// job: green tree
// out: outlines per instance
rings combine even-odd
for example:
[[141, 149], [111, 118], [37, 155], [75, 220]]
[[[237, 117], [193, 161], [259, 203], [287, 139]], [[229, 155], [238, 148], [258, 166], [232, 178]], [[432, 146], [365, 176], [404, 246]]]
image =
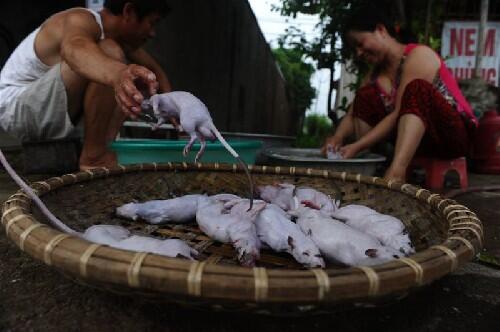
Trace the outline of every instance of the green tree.
[[[330, 69], [330, 87], [334, 87], [334, 63], [354, 58], [347, 48], [341, 46], [341, 34], [348, 19], [348, 15], [355, 7], [364, 5], [369, 2], [376, 3], [387, 10], [389, 16], [394, 18], [396, 22], [406, 31], [421, 31], [417, 36], [420, 42], [430, 42], [432, 47], [439, 47], [439, 36], [441, 28], [441, 15], [445, 12], [446, 1], [418, 0], [282, 0], [281, 5], [273, 8], [284, 16], [296, 17], [299, 13], [319, 16], [320, 20], [316, 27], [320, 32], [319, 37], [309, 42], [302, 31], [294, 27], [289, 28], [281, 38], [281, 42], [291, 47], [299, 49], [303, 54], [317, 61], [319, 69], [324, 68]], [[366, 70], [359, 63], [355, 63], [353, 70]], [[332, 104], [332, 89], [330, 88], [328, 107]], [[330, 117], [334, 118], [332, 113]]]
[[317, 114], [310, 114], [305, 118], [304, 123], [302, 129], [297, 136], [294, 146], [300, 148], [317, 148], [321, 147], [327, 136], [332, 133], [332, 123], [330, 119], [326, 116]]
[[273, 53], [282, 74], [286, 82], [286, 90], [289, 103], [295, 114], [298, 118], [302, 119], [308, 107], [311, 105], [312, 101], [316, 94], [315, 89], [310, 85], [311, 77], [315, 70], [313, 65], [304, 61], [305, 57], [302, 51], [296, 48], [286, 48], [281, 44], [279, 48], [273, 49]]

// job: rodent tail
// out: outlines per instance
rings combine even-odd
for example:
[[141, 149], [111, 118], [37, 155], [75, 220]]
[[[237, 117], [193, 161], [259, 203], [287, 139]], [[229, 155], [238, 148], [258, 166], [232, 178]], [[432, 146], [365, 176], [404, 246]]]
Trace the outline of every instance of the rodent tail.
[[227, 142], [220, 133], [213, 123], [211, 123], [210, 129], [221, 143], [230, 153], [238, 162], [241, 165], [245, 172], [247, 176], [249, 182], [250, 190], [250, 205], [249, 210], [251, 210], [253, 206], [254, 189], [254, 185], [253, 180], [246, 164], [237, 153]]
[[42, 212], [48, 219], [53, 225], [62, 231], [71, 234], [79, 234], [78, 232], [70, 228], [61, 221], [54, 215], [50, 211], [46, 206], [35, 193], [21, 178], [10, 165], [6, 159], [3, 153], [0, 148], [0, 161], [3, 166], [7, 172], [11, 177], [26, 194], [32, 199]]

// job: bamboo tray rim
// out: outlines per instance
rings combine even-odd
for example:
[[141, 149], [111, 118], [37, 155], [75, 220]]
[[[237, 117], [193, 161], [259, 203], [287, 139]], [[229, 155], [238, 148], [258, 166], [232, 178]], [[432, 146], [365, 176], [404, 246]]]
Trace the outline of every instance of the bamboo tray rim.
[[[229, 301], [248, 304], [269, 303], [297, 304], [310, 303], [319, 304], [363, 301], [385, 296], [403, 293], [430, 283], [453, 271], [471, 259], [482, 249], [484, 237], [482, 223], [472, 211], [457, 202], [413, 185], [357, 174], [320, 169], [293, 167], [248, 165], [251, 174], [291, 175], [326, 178], [369, 185], [394, 191], [413, 198], [431, 206], [449, 225], [448, 235], [444, 242], [421, 251], [411, 256], [370, 267], [355, 267], [340, 269], [285, 270], [259, 267], [251, 268], [211, 264], [201, 261], [191, 261], [161, 256], [149, 253], [133, 252], [96, 244], [61, 232], [46, 224], [38, 222], [30, 213], [31, 201], [22, 190], [14, 194], [3, 204], [1, 221], [7, 235], [21, 250], [70, 276], [95, 284], [101, 284], [106, 288], [118, 288], [160, 297], [180, 296], [188, 300]], [[102, 168], [64, 175], [33, 183], [32, 188], [41, 196], [58, 188], [96, 179], [136, 172], [172, 172], [193, 171], [242, 173], [242, 169], [237, 164], [207, 163], [149, 163], [151, 164], [119, 165], [114, 168]]]

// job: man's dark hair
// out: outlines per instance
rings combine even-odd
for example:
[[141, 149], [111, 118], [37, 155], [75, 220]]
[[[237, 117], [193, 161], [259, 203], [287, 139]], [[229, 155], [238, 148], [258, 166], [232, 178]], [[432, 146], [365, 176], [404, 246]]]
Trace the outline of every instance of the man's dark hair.
[[167, 15], [170, 10], [170, 8], [165, 0], [105, 0], [104, 5], [105, 8], [115, 15], [121, 15], [121, 14], [126, 3], [131, 3], [139, 19], [142, 19], [146, 16], [153, 13], [157, 13], [163, 17]]

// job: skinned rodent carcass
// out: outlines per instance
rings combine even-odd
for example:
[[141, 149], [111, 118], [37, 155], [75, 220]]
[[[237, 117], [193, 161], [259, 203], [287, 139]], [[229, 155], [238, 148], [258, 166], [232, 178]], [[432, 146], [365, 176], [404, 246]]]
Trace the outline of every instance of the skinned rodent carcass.
[[[313, 241], [302, 232], [297, 224], [293, 223], [287, 213], [278, 206], [273, 204], [267, 204], [265, 208], [259, 213], [255, 221], [258, 238], [266, 245], [275, 251], [280, 252], [286, 252], [290, 254], [300, 263], [307, 267], [312, 268], [319, 267], [323, 268], [325, 264], [318, 248]], [[248, 209], [249, 204], [248, 200], [241, 200], [232, 207], [232, 211], [238, 210], [242, 212]]]
[[294, 207], [294, 196], [300, 201], [298, 202], [307, 201], [325, 214], [330, 215], [338, 208], [338, 202], [332, 199], [327, 195], [315, 189], [308, 187], [297, 187], [291, 184], [285, 183], [279, 183], [279, 184], [260, 186], [257, 187], [257, 191], [262, 199], [267, 202], [275, 204], [287, 212]]
[[401, 253], [389, 247], [383, 246], [377, 239], [349, 226], [342, 222], [327, 216], [319, 210], [307, 207], [302, 204], [298, 204], [298, 208], [290, 212], [297, 217], [297, 223], [302, 231], [311, 238], [318, 247], [323, 256], [327, 259], [345, 264], [351, 266], [367, 266], [379, 264], [398, 258]]
[[257, 186], [257, 192], [262, 200], [276, 205], [282, 209], [288, 211], [293, 203], [293, 199], [295, 192], [295, 186], [291, 184], [285, 183], [278, 183], [271, 185]]
[[225, 207], [225, 202], [218, 200], [208, 199], [200, 205], [196, 214], [196, 219], [201, 230], [212, 239], [225, 243], [231, 243], [238, 253], [238, 260], [244, 266], [254, 266], [256, 260], [260, 255], [260, 251], [261, 243], [257, 236], [255, 223], [254, 222], [259, 212], [265, 207], [264, 203], [255, 204], [250, 210], [244, 211], [232, 211], [230, 207]]
[[314, 204], [316, 209], [319, 209], [321, 212], [331, 216], [338, 208], [339, 202], [331, 198], [327, 195], [319, 191], [312, 188], [306, 187], [296, 187], [295, 195], [300, 202], [308, 201], [310, 203]]
[[[164, 200], [153, 200], [140, 203], [128, 203], [121, 206], [116, 209], [116, 215], [125, 218], [135, 221], [139, 219], [143, 220], [151, 224], [178, 223], [188, 223], [194, 221], [199, 203], [209, 198], [206, 195], [192, 194]], [[240, 199], [240, 197], [232, 194], [218, 194], [209, 197], [212, 199], [225, 202], [236, 199]]]
[[84, 232], [82, 237], [86, 240], [100, 244], [108, 245], [115, 248], [141, 252], [147, 252], [170, 257], [180, 257], [193, 260], [193, 256], [197, 256], [198, 252], [181, 240], [177, 239], [168, 239], [162, 240], [150, 237], [133, 235], [124, 227], [112, 225], [96, 225], [89, 228]]
[[348, 225], [376, 238], [383, 244], [401, 252], [402, 254], [407, 255], [415, 253], [415, 250], [403, 223], [398, 219], [392, 216], [380, 213], [366, 206], [353, 204], [342, 207], [333, 213], [333, 217], [345, 222]]
[[121, 206], [116, 209], [116, 214], [121, 217], [133, 220], [141, 219], [151, 224], [176, 223], [185, 223], [192, 222], [195, 218], [199, 202], [201, 200], [207, 199], [207, 195], [201, 195], [196, 194], [192, 195], [187, 195], [165, 200], [153, 200], [141, 203], [128, 203]]

